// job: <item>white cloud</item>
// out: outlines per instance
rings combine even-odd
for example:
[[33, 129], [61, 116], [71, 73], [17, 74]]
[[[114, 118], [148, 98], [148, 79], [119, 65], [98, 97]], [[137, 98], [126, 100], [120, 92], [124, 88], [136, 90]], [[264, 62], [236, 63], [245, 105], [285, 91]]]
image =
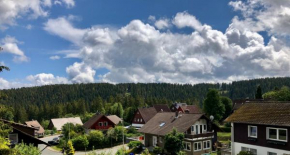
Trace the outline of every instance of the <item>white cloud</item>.
[[29, 30], [30, 30], [34, 27], [32, 25], [28, 24], [25, 28]]
[[57, 55], [49, 57], [51, 60], [56, 60], [60, 59], [60, 56]]
[[66, 84], [70, 82], [66, 79], [67, 78], [56, 76], [56, 78], [53, 74], [42, 73], [35, 75], [31, 75], [27, 76], [27, 78], [26, 79], [31, 82], [32, 85], [36, 85], [39, 86], [43, 85], [58, 84]]
[[71, 8], [75, 6], [75, 1], [73, 0], [55, 0], [54, 3], [56, 5], [63, 5], [64, 4], [67, 8]]
[[[191, 34], [164, 32], [155, 28], [155, 21], [151, 24], [145, 23], [139, 20], [134, 20], [122, 27], [118, 29], [95, 26], [91, 28], [81, 29], [74, 27], [67, 18], [62, 18], [69, 28], [63, 28], [63, 32], [57, 31], [52, 33], [74, 43], [79, 48], [71, 52], [83, 61], [80, 63], [76, 63], [66, 69], [69, 76], [69, 80], [75, 83], [81, 83], [94, 82], [95, 69], [103, 68], [107, 68], [110, 72], [99, 76], [100, 81], [116, 83], [121, 82], [159, 82], [182, 83], [217, 82], [228, 82], [237, 79], [241, 79], [256, 78], [270, 76], [286, 76], [290, 69], [290, 65], [289, 61], [290, 55], [289, 49], [286, 45], [285, 40], [273, 36], [268, 44], [265, 44], [264, 39], [259, 33], [250, 28], [245, 28], [237, 27], [237, 21], [242, 21], [235, 17], [225, 32], [213, 29], [210, 25], [203, 24], [194, 17], [186, 12], [176, 13], [171, 22], [179, 29], [187, 27], [193, 28]], [[82, 33], [73, 33], [71, 32], [81, 32]], [[59, 20], [59, 18], [50, 20]], [[153, 16], [149, 18], [153, 20]], [[72, 31], [64, 31], [69, 29]]]
[[155, 24], [156, 27], [161, 30], [164, 29], [171, 27], [170, 26], [170, 25], [169, 21], [170, 23], [169, 19], [160, 19], [156, 21]]
[[66, 72], [68, 73], [70, 81], [72, 81], [74, 83], [93, 83], [94, 81], [94, 77], [96, 72], [89, 66], [83, 63], [79, 63], [77, 62], [72, 65], [66, 68]]
[[14, 38], [14, 37], [7, 36], [1, 41], [2, 45], [0, 44], [3, 49], [3, 52], [11, 53], [11, 54], [15, 55], [13, 59], [14, 62], [25, 62], [29, 61], [29, 59], [24, 53], [20, 48], [19, 50], [18, 44], [21, 43]]
[[81, 44], [82, 38], [86, 31], [86, 30], [77, 29], [73, 27], [69, 20], [64, 17], [60, 17], [56, 19], [49, 19], [44, 25], [44, 30], [48, 31], [49, 33], [57, 35], [69, 41], [73, 42], [73, 43], [78, 45]]

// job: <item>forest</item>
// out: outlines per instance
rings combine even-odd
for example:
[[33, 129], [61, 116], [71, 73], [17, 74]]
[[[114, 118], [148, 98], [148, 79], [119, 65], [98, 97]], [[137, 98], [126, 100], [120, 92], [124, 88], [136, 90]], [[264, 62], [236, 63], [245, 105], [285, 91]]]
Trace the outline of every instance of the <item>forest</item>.
[[130, 117], [138, 107], [150, 106], [156, 104], [166, 104], [170, 105], [175, 102], [185, 102], [189, 104], [195, 104], [203, 108], [203, 102], [209, 89], [213, 88], [218, 90], [220, 95], [228, 97], [232, 99], [255, 98], [256, 88], [260, 85], [263, 94], [270, 91], [274, 90], [283, 86], [290, 86], [290, 77], [285, 77], [283, 78], [267, 78], [239, 81], [235, 81], [231, 83], [217, 83], [213, 84], [207, 83], [203, 83], [194, 85], [188, 84], [149, 83], [124, 83], [118, 84], [100, 83], [82, 84], [60, 85], [51, 85], [35, 87], [1, 90], [0, 93], [1, 98], [0, 103], [11, 108], [14, 116], [14, 121], [21, 122], [28, 120], [35, 119], [40, 121], [55, 118], [62, 117], [68, 115], [84, 115], [87, 113], [92, 113], [101, 112], [107, 114], [117, 113], [115, 112], [122, 107], [125, 120], [129, 121]]

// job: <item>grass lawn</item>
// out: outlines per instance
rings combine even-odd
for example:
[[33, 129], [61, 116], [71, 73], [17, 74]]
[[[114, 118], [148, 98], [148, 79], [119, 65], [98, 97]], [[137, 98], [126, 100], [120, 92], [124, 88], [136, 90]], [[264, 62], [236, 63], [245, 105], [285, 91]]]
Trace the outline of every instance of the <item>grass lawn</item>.
[[52, 146], [51, 148], [58, 151], [62, 151], [62, 148], [60, 148], [56, 146]]

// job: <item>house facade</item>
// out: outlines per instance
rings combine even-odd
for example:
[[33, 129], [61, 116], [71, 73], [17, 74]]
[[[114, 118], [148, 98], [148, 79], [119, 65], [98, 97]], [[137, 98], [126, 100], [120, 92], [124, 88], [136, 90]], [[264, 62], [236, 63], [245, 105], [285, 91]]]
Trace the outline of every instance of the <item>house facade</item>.
[[159, 147], [164, 148], [164, 143], [165, 143], [164, 139], [165, 135], [171, 132], [174, 127], [180, 132], [185, 133], [184, 145], [185, 143], [184, 150], [188, 155], [204, 155], [212, 152], [213, 146], [217, 139], [217, 131], [220, 129], [214, 124], [203, 114], [181, 114], [178, 112], [165, 112], [156, 114], [153, 118], [140, 129], [139, 132], [144, 133], [145, 138], [144, 143], [145, 147], [154, 147], [158, 146]]
[[232, 150], [231, 150], [233, 155], [237, 154], [241, 151], [249, 151], [256, 155], [290, 155], [290, 144], [289, 140], [290, 122], [290, 103], [272, 102], [264, 103], [259, 102], [255, 103], [248, 103], [244, 105], [237, 110], [230, 116], [225, 120], [232, 123], [232, 134], [231, 138]]
[[132, 126], [137, 127], [135, 128], [140, 128], [145, 124], [153, 117], [159, 112], [170, 112], [169, 106], [160, 104], [161, 105], [155, 105], [152, 107], [150, 107], [138, 108], [134, 115], [134, 117], [132, 121]]
[[85, 121], [84, 125], [83, 125], [87, 132], [91, 130], [98, 130], [105, 131], [112, 127], [114, 128], [117, 124], [119, 124], [122, 120], [118, 117], [116, 115], [106, 116], [102, 114], [96, 114], [86, 122]]

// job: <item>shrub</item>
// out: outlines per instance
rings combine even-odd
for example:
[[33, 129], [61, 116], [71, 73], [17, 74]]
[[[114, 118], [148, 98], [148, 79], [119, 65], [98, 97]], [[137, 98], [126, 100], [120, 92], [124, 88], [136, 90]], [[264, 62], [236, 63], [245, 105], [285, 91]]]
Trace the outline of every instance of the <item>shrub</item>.
[[157, 154], [161, 154], [162, 152], [162, 148], [156, 146], [155, 148], [154, 146], [153, 153]]
[[27, 155], [39, 155], [41, 154], [39, 149], [38, 148], [33, 146], [32, 144], [28, 145], [25, 145], [22, 141], [22, 143], [16, 145], [13, 149], [14, 154]]
[[252, 155], [254, 154], [249, 151], [241, 151], [236, 155]]
[[223, 132], [231, 132], [231, 127], [220, 127], [220, 128], [222, 131]]
[[146, 148], [142, 153], [141, 155], [150, 155], [149, 150]]
[[139, 141], [131, 141], [128, 143], [128, 147], [131, 148], [129, 149], [137, 147], [142, 146], [142, 143]]
[[176, 154], [179, 155], [185, 155], [187, 154], [183, 151], [180, 151]]
[[74, 155], [75, 153], [74, 146], [73, 148], [72, 141], [69, 140], [67, 144], [68, 148], [66, 150], [66, 155]]
[[84, 150], [88, 147], [89, 141], [88, 141], [86, 136], [81, 135], [79, 136], [78, 136], [73, 139], [72, 140], [73, 145], [76, 150]]
[[131, 126], [127, 129], [127, 133], [130, 134], [134, 134], [138, 133], [135, 127]]
[[91, 130], [87, 136], [89, 143], [90, 147], [95, 147], [95, 148], [101, 145], [104, 140], [104, 136], [102, 132], [101, 131], [93, 130], [92, 131]]

